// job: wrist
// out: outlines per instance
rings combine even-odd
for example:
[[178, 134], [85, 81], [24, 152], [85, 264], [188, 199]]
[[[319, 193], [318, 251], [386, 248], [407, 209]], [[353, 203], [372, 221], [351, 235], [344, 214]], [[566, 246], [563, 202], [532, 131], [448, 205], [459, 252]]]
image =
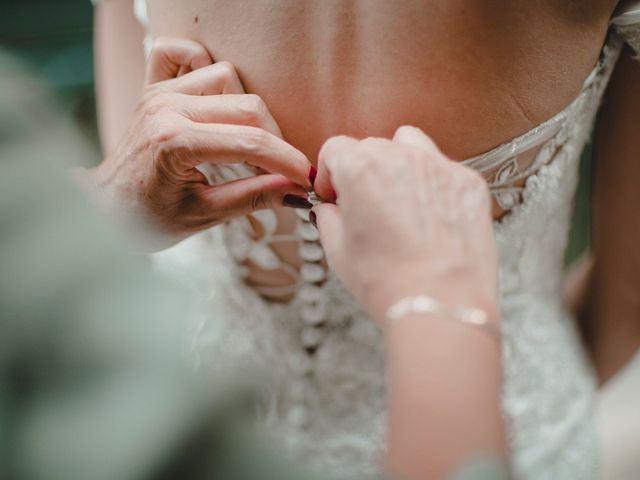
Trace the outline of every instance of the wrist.
[[491, 320], [500, 323], [500, 311], [497, 293], [497, 286], [492, 286], [491, 282], [472, 272], [464, 269], [453, 270], [445, 274], [435, 275], [430, 274], [424, 269], [417, 269], [413, 268], [402, 271], [397, 271], [392, 274], [385, 275], [368, 289], [367, 296], [363, 305], [371, 317], [381, 326], [386, 320], [388, 309], [403, 299], [423, 295], [431, 298], [442, 305], [450, 307], [461, 307], [479, 309], [485, 312]]

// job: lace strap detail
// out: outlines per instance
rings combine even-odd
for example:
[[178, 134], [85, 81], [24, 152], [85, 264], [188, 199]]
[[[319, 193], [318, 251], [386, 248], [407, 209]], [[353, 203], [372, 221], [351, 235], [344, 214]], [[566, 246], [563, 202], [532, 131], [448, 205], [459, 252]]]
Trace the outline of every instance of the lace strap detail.
[[[548, 120], [524, 134], [485, 153], [463, 161], [463, 164], [478, 171], [486, 178], [491, 192], [499, 206], [505, 210], [511, 209], [518, 201], [524, 188], [516, 183], [523, 180], [534, 174], [544, 165], [550, 162], [558, 150], [566, 139], [562, 132], [567, 129], [567, 124], [578, 115], [584, 105], [585, 101], [599, 85], [599, 81], [610, 62], [606, 45], [599, 61], [584, 82], [582, 90], [574, 100], [564, 109]], [[537, 153], [530, 154], [538, 149]]]
[[640, 60], [640, 0], [622, 2], [615, 11], [611, 21], [613, 27], [624, 40], [627, 43], [633, 48], [636, 54], [636, 59]]

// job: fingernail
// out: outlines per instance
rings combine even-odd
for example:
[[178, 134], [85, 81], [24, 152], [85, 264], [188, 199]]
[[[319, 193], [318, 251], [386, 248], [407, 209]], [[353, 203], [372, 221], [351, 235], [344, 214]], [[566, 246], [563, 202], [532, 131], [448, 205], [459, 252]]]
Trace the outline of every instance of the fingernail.
[[304, 197], [296, 195], [290, 194], [286, 194], [283, 198], [282, 202], [284, 206], [293, 208], [304, 209], [311, 209], [313, 205]]
[[309, 220], [312, 225], [316, 228], [318, 228], [317, 223], [317, 217], [315, 212], [314, 211], [310, 211], [309, 214]]
[[317, 173], [317, 168], [312, 165], [309, 172], [309, 176], [308, 177], [312, 187], [314, 187], [314, 184], [316, 179]]

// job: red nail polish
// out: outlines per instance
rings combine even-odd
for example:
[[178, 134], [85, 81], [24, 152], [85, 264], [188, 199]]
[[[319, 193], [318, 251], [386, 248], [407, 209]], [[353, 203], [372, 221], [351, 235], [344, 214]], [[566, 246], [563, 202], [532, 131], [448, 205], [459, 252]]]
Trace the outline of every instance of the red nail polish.
[[316, 228], [318, 228], [317, 223], [317, 217], [315, 212], [314, 211], [310, 211], [309, 214], [309, 220], [312, 225]]
[[313, 188], [316, 178], [317, 174], [317, 170], [315, 166], [312, 165], [310, 169], [308, 178]]
[[283, 206], [292, 208], [303, 209], [308, 209], [312, 208], [312, 204], [308, 202], [308, 200], [304, 197], [299, 196], [291, 194], [288, 194], [283, 197]]

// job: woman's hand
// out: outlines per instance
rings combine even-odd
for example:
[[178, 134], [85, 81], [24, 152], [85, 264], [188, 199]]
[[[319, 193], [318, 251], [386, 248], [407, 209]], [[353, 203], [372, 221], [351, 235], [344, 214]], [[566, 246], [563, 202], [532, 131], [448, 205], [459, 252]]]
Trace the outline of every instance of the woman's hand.
[[[97, 169], [77, 174], [109, 209], [133, 214], [135, 218], [144, 218], [164, 237], [159, 249], [173, 244], [192, 234], [259, 209], [282, 206], [284, 196], [288, 194], [304, 195], [310, 186], [309, 175], [311, 166], [305, 155], [284, 141], [279, 128], [264, 103], [258, 96], [246, 94], [233, 66], [226, 62], [214, 63], [202, 45], [186, 40], [160, 40], [155, 44], [148, 66], [146, 86], [133, 123], [115, 151]], [[266, 174], [218, 185], [210, 185], [205, 177], [196, 167], [205, 163], [214, 164], [245, 163]]]
[[[382, 323], [390, 305], [407, 296], [427, 295], [451, 306], [480, 307], [497, 320], [497, 261], [492, 226], [488, 188], [479, 174], [446, 158], [429, 138], [418, 129], [402, 126], [392, 140], [370, 139], [359, 141], [345, 137], [331, 138], [321, 149], [315, 190], [324, 199], [337, 198], [337, 205], [326, 203], [313, 208], [330, 266], [376, 321]], [[389, 427], [386, 467], [395, 477], [408, 479], [451, 478], [467, 463], [485, 456], [506, 459], [507, 450], [500, 408], [501, 377], [500, 351], [492, 337], [485, 332], [433, 314], [411, 312], [397, 320], [387, 323], [384, 329], [386, 366], [389, 396], [387, 400]], [[506, 460], [498, 461], [498, 468], [506, 465]]]
[[327, 203], [313, 207], [330, 267], [375, 319], [381, 319], [389, 306], [407, 295], [425, 294], [448, 304], [482, 308], [492, 315], [497, 313], [497, 258], [490, 212], [490, 197], [485, 181], [478, 173], [448, 159], [424, 133], [414, 127], [401, 127], [392, 140], [373, 138], [360, 141], [346, 137], [335, 137], [326, 142], [319, 155], [319, 167], [315, 188], [320, 197], [333, 200], [337, 194], [337, 205]]

